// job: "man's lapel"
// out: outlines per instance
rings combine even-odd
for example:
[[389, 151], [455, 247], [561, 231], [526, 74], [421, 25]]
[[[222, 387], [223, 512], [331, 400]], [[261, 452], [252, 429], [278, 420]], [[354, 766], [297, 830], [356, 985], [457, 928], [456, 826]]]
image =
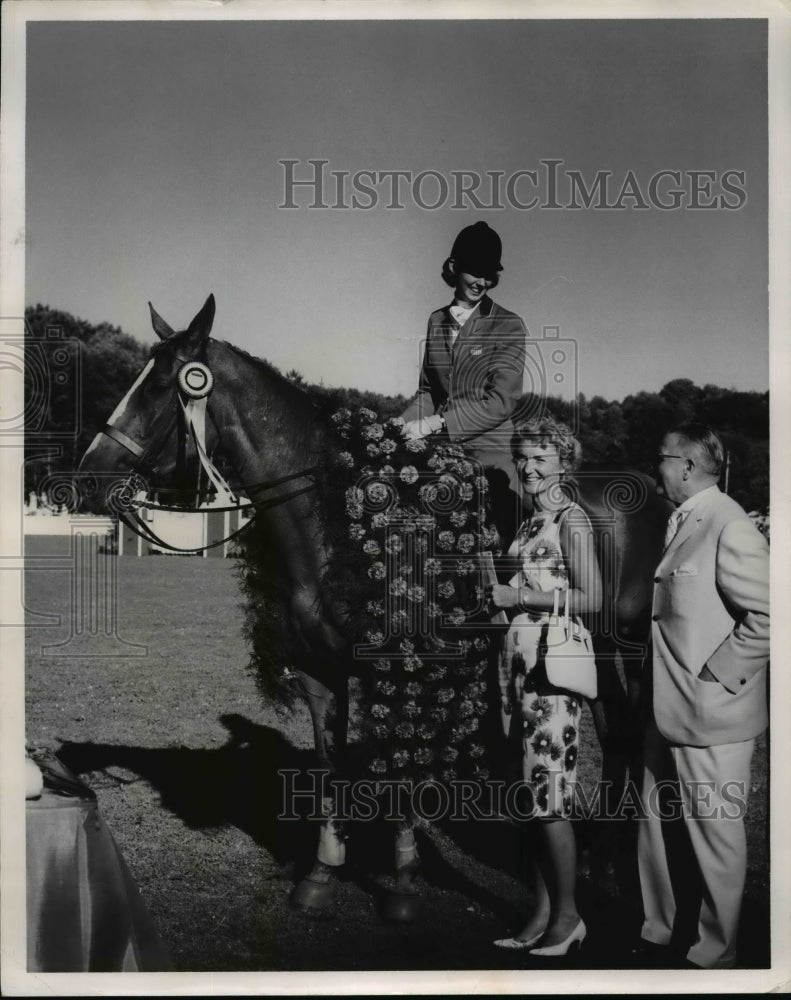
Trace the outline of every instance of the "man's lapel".
[[703, 498], [700, 501], [686, 517], [664, 553], [663, 560], [667, 558], [688, 541], [693, 535], [706, 516], [711, 503], [721, 494], [717, 492]]
[[686, 517], [665, 551], [665, 559], [674, 552], [692, 536], [703, 518], [703, 514], [696, 508], [691, 511]]

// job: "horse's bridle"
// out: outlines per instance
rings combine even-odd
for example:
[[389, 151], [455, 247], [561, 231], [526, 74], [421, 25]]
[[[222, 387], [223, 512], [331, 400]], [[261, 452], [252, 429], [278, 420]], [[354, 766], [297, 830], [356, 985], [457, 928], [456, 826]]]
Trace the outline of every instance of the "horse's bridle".
[[[143, 475], [156, 476], [158, 468], [149, 461], [150, 456], [159, 452], [175, 427], [178, 414], [178, 402], [175, 393], [170, 402], [166, 414], [167, 419], [145, 445], [140, 443], [114, 425], [114, 421], [119, 410], [146, 378], [155, 362], [151, 356], [124, 398], [100, 432], [120, 445], [134, 457], [133, 469]], [[181, 362], [183, 367], [189, 360], [174, 354], [175, 359]]]
[[[254, 514], [279, 505], [318, 488], [316, 480], [306, 486], [277, 496], [255, 499], [254, 494], [302, 478], [311, 477], [320, 467], [315, 466], [272, 480], [240, 485], [235, 492], [228, 484], [207, 453], [203, 430], [206, 412], [214, 422], [207, 405], [214, 381], [211, 371], [204, 362], [184, 358], [174, 352], [173, 357], [181, 363], [166, 419], [145, 446], [138, 442], [108, 421], [101, 432], [129, 452], [134, 457], [133, 472], [116, 496], [122, 503], [118, 513], [131, 529], [146, 540], [176, 552], [197, 552], [216, 547], [233, 539], [250, 526], [251, 520], [222, 539], [198, 548], [182, 549], [162, 540], [136, 512], [139, 508], [171, 512], [220, 513], [245, 510]], [[200, 463], [196, 496], [199, 501], [202, 494], [200, 487], [201, 471], [205, 472], [217, 495], [225, 497], [225, 505], [189, 508], [184, 504], [171, 504], [134, 499], [142, 491], [132, 494], [133, 475], [157, 477], [158, 469], [150, 457], [157, 455], [177, 426], [180, 414], [184, 424], [184, 433], [178, 447], [176, 471], [186, 471], [186, 440], [191, 434]], [[159, 496], [184, 496], [184, 490], [145, 484]], [[244, 503], [237, 496], [238, 491], [244, 491], [248, 498]], [[137, 380], [141, 384], [146, 374], [145, 368]], [[207, 489], [204, 495], [208, 497], [212, 491]]]

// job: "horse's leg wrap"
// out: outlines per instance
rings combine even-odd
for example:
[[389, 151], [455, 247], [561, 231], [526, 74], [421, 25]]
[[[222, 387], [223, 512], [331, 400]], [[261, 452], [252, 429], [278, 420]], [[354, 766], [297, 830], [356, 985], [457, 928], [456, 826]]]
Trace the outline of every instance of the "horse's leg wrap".
[[382, 916], [388, 920], [402, 922], [411, 922], [418, 916], [418, 898], [414, 883], [420, 864], [412, 822], [406, 820], [398, 824], [395, 843], [395, 890], [386, 894], [382, 901]]
[[[345, 846], [341, 822], [334, 818], [335, 804], [333, 797], [329, 796], [322, 799], [322, 813], [324, 818], [319, 834], [319, 843], [315, 862], [310, 872], [296, 887], [292, 896], [292, 904], [308, 913], [319, 915], [328, 913], [332, 909], [334, 892], [333, 871], [345, 863]], [[301, 672], [300, 681], [312, 717], [316, 747], [320, 763], [330, 771], [334, 771], [336, 748], [345, 741], [346, 701], [344, 689], [333, 690], [319, 680]]]
[[401, 891], [413, 891], [413, 883], [420, 866], [420, 861], [413, 828], [410, 823], [404, 822], [399, 824], [396, 834], [395, 847], [395, 864], [397, 888]]
[[319, 842], [316, 859], [310, 872], [296, 887], [292, 896], [293, 905], [310, 913], [323, 914], [331, 909], [334, 895], [333, 876], [335, 870], [345, 862], [345, 846], [341, 823], [331, 817], [335, 802], [330, 796], [322, 800], [322, 810], [326, 818], [322, 824], [319, 834]]
[[342, 826], [338, 821], [328, 817], [321, 827], [319, 835], [319, 842], [317, 854], [317, 861], [331, 867], [339, 867], [345, 863], [346, 846]]

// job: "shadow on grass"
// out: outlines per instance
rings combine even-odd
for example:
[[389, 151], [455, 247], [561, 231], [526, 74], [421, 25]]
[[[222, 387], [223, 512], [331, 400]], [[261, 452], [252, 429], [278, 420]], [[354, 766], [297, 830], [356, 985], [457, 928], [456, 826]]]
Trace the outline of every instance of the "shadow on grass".
[[[141, 778], [159, 794], [161, 806], [178, 817], [187, 827], [205, 830], [231, 824], [246, 833], [297, 880], [309, 870], [315, 858], [320, 822], [321, 786], [315, 751], [295, 748], [278, 730], [253, 723], [237, 713], [219, 717], [229, 734], [228, 742], [216, 749], [180, 747], [152, 748], [88, 742], [63, 742], [56, 755], [76, 775], [103, 773], [119, 784]], [[354, 882], [366, 893], [380, 899], [393, 872], [395, 824], [384, 819], [385, 808], [368, 822], [350, 822], [345, 825], [348, 861], [339, 876]], [[421, 838], [421, 852], [426, 854], [425, 879], [430, 885], [474, 891], [472, 884], [455, 872], [433, 845], [430, 838]], [[361, 765], [352, 745], [344, 762], [344, 773], [359, 774]], [[119, 777], [118, 770], [128, 772], [138, 778]]]
[[[138, 779], [119, 776], [117, 770], [129, 772], [147, 782], [160, 796], [161, 805], [192, 829], [211, 829], [231, 824], [246, 833], [297, 880], [309, 870], [315, 858], [321, 815], [321, 775], [314, 750], [295, 748], [278, 730], [254, 723], [236, 713], [219, 717], [228, 732], [228, 742], [216, 749], [177, 747], [152, 748], [101, 743], [63, 741], [56, 756], [76, 775], [106, 772], [108, 778], [120, 784]], [[378, 895], [377, 874], [393, 872], [395, 824], [377, 817], [370, 821], [346, 823], [349, 862], [341, 871], [341, 878], [350, 879], [370, 894]], [[359, 766], [352, 747], [343, 763], [344, 773], [354, 773]]]
[[162, 807], [178, 816], [188, 827], [199, 829], [234, 825], [267, 850], [278, 864], [306, 867], [315, 850], [318, 825], [309, 821], [310, 805], [304, 800], [296, 801], [296, 818], [290, 821], [280, 818], [284, 799], [282, 771], [303, 771], [317, 766], [314, 751], [294, 748], [277, 730], [255, 724], [239, 715], [230, 714], [220, 717], [229, 734], [227, 743], [216, 749], [177, 747], [150, 748], [99, 743], [63, 742], [57, 755], [69, 769], [76, 773], [107, 772], [111, 779], [122, 783], [127, 780], [112, 773], [120, 768], [140, 777], [159, 793]]

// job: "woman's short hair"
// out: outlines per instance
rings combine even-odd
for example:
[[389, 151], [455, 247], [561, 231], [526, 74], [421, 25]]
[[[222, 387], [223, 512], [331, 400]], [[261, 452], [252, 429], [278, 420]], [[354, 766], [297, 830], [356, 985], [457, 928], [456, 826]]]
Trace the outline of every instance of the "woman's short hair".
[[[455, 262], [452, 257], [448, 257], [443, 264], [442, 273], [442, 277], [445, 283], [450, 287], [455, 288], [457, 283], [457, 274]], [[475, 277], [484, 277], [491, 282], [491, 288], [495, 288], [499, 283], [499, 274], [495, 273], [484, 276], [475, 275]]]
[[550, 417], [529, 420], [515, 427], [511, 442], [511, 448], [514, 459], [518, 458], [518, 450], [525, 443], [535, 445], [553, 445], [557, 449], [560, 460], [566, 471], [575, 471], [582, 462], [582, 446], [567, 425]]

